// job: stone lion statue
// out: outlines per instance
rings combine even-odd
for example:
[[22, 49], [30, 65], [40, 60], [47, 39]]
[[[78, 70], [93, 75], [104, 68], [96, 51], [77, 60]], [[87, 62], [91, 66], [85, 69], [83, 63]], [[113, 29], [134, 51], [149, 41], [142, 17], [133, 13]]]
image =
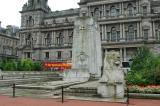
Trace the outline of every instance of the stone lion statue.
[[121, 64], [120, 57], [120, 53], [116, 51], [110, 51], [105, 53], [104, 64], [103, 74], [101, 79], [100, 80], [101, 82], [105, 82], [112, 83], [122, 81], [122, 79], [119, 73], [121, 72]]
[[105, 54], [104, 65], [104, 69], [108, 69], [111, 70], [112, 68], [112, 70], [120, 68], [121, 61], [120, 60], [120, 53], [115, 51], [109, 51], [111, 52], [106, 52]]
[[99, 93], [102, 97], [109, 98], [124, 98], [124, 74], [121, 68], [120, 53], [115, 51], [110, 51], [105, 53], [104, 64], [103, 74], [102, 77], [99, 82], [99, 85], [97, 89], [98, 95]]

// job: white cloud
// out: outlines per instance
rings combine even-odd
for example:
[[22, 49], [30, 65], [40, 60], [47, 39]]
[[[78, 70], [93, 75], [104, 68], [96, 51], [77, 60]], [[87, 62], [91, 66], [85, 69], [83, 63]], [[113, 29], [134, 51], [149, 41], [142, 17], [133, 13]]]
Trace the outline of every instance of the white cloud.
[[[21, 11], [23, 4], [24, 4], [29, 0], [0, 0], [0, 21], [2, 21], [2, 26], [5, 27], [7, 25], [13, 25], [20, 26], [21, 16], [19, 12], [20, 11]], [[52, 10], [53, 11], [58, 10], [62, 10], [72, 8], [77, 8], [78, 6], [78, 4], [77, 3], [81, 0], [47, 0], [50, 2], [48, 3], [50, 7]]]

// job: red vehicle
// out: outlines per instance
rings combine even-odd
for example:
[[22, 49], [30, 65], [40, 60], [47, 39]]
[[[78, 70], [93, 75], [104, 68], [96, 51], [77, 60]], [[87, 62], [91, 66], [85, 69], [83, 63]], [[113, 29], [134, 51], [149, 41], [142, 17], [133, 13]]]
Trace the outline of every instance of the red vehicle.
[[43, 68], [49, 70], [61, 70], [62, 71], [67, 69], [71, 69], [72, 65], [71, 67], [71, 63], [59, 62], [43, 62]]

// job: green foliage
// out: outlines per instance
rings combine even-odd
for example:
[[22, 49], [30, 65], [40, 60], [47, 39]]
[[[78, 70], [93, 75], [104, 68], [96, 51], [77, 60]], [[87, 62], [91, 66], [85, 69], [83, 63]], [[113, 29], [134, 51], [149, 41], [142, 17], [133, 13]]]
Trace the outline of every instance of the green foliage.
[[0, 63], [0, 68], [3, 70], [7, 71], [11, 71], [16, 70], [16, 64], [14, 60], [2, 60]]
[[129, 72], [127, 76], [127, 80], [129, 85], [145, 85], [149, 83], [146, 81], [146, 79], [144, 79], [142, 75], [138, 73], [134, 73], [134, 74]]
[[144, 47], [140, 47], [142, 48], [139, 48], [133, 59], [133, 62], [131, 67], [131, 71], [128, 73], [127, 78], [128, 83], [131, 84], [145, 85], [150, 84], [160, 84], [160, 56], [158, 56], [152, 53], [149, 49], [150, 48]]
[[23, 59], [21, 60], [16, 62], [15, 60], [4, 60], [0, 61], [0, 67], [2, 70], [9, 71], [41, 71], [42, 70], [42, 66], [40, 62], [37, 62], [30, 59]]
[[41, 62], [36, 62], [35, 60], [34, 65], [34, 67], [33, 67], [35, 71], [41, 71], [42, 70], [42, 66]]
[[20, 67], [22, 67], [22, 71], [32, 71], [33, 69], [33, 61], [30, 59], [23, 59], [25, 60], [21, 60]]

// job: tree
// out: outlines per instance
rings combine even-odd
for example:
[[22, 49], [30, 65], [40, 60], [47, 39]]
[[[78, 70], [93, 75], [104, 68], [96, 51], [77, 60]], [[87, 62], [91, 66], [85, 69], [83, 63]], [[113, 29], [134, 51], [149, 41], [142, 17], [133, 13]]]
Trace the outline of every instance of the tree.
[[133, 62], [131, 66], [131, 70], [128, 74], [127, 79], [129, 84], [137, 84], [141, 85], [144, 84], [142, 85], [151, 84], [160, 84], [160, 56], [158, 56], [152, 53], [149, 48], [145, 47], [142, 47], [138, 49], [136, 54], [135, 55], [133, 59]]

